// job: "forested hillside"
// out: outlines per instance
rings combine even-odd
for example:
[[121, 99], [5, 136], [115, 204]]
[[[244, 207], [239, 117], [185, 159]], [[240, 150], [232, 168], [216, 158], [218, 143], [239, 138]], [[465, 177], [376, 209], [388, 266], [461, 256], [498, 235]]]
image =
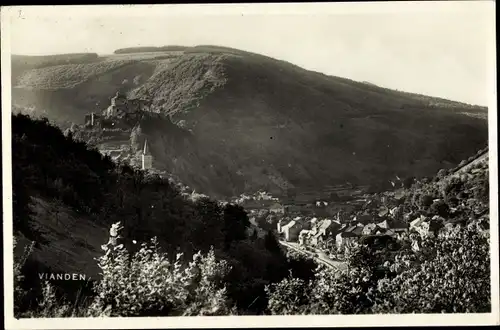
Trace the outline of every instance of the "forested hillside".
[[[289, 270], [298, 276], [306, 277], [312, 275], [312, 262], [288, 259], [280, 249], [272, 233], [268, 233], [265, 238], [259, 238], [249, 230], [248, 216], [243, 208], [230, 204], [224, 205], [210, 199], [186, 200], [166, 179], [137, 170], [123, 164], [116, 164], [82, 142], [75, 141], [70, 133], [65, 136], [60, 129], [43, 119], [33, 119], [25, 115], [12, 115], [12, 143], [14, 215], [14, 228], [17, 239], [16, 258], [21, 258], [23, 247], [34, 241], [35, 245], [24, 267], [24, 288], [35, 288], [20, 298], [18, 313], [33, 313], [33, 301], [41, 296], [38, 271], [73, 272], [89, 276], [96, 280], [102, 278], [102, 271], [94, 259], [102, 254], [107, 238], [107, 232], [111, 225], [120, 222], [122, 243], [130, 253], [139, 252], [141, 245], [133, 242], [146, 242], [157, 236], [158, 250], [173, 261], [180, 252], [184, 255], [181, 265], [186, 267], [190, 259], [199, 252], [205, 255], [213, 251], [212, 260], [225, 260], [230, 269], [226, 276], [228, 305], [235, 306], [238, 313], [263, 313], [267, 305], [264, 289], [266, 284], [277, 282], [289, 274]], [[80, 288], [71, 287], [63, 290], [65, 296], [70, 296]], [[87, 295], [92, 296], [96, 291], [91, 289]], [[163, 311], [168, 315], [174, 311]]]
[[217, 197], [228, 197], [262, 189], [277, 195], [283, 194], [287, 189], [308, 190], [349, 182], [381, 188], [394, 176], [429, 176], [441, 169], [451, 168], [487, 143], [487, 108], [457, 102], [382, 88], [377, 86], [305, 70], [289, 63], [268, 57], [235, 49], [205, 45], [194, 47], [172, 47], [124, 49], [89, 63], [25, 66], [16, 59], [18, 69], [13, 80], [13, 102], [24, 107], [34, 107], [34, 113], [44, 113], [48, 118], [68, 127], [68, 122], [82, 124], [85, 113], [103, 111], [109, 104], [110, 98], [119, 90], [126, 92], [129, 98], [141, 98], [151, 102], [150, 111], [170, 114], [173, 121], [190, 137], [180, 141], [165, 132], [151, 132], [155, 158], [160, 169], [170, 171], [194, 188]]

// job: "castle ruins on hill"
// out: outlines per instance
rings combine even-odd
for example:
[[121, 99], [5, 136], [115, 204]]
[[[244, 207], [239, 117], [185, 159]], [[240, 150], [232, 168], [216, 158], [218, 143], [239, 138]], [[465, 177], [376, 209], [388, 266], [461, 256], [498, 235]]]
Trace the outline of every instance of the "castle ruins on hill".
[[111, 156], [113, 160], [132, 160], [144, 170], [153, 169], [153, 159], [147, 139], [145, 141], [141, 151], [140, 158], [131, 154], [130, 143], [130, 136], [133, 126], [135, 126], [145, 112], [149, 112], [150, 102], [142, 99], [128, 99], [122, 92], [118, 92], [111, 99], [110, 105], [102, 111], [92, 112], [85, 115], [84, 130], [95, 132], [103, 139], [99, 148], [102, 153]]
[[131, 119], [138, 119], [143, 112], [149, 111], [150, 105], [150, 101], [142, 99], [127, 99], [126, 95], [118, 91], [112, 99], [111, 97], [111, 103], [104, 111], [92, 112], [85, 115], [85, 128], [105, 128], [109, 129], [114, 128], [118, 128], [120, 121], [116, 119], [121, 119], [128, 116]]

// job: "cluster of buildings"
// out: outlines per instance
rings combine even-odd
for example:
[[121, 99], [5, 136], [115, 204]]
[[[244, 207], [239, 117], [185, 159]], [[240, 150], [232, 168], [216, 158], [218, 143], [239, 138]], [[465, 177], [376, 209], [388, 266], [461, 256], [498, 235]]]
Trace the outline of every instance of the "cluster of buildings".
[[244, 194], [244, 193], [237, 197], [233, 198], [232, 202], [237, 204], [244, 205], [254, 205], [258, 208], [265, 208], [271, 205], [276, 202], [279, 202], [279, 198], [275, 197], [264, 191], [259, 191], [254, 194]]
[[[153, 169], [153, 157], [150, 151], [147, 140], [146, 138], [143, 147], [141, 150], [140, 159], [135, 159], [136, 165], [140, 165], [141, 169], [144, 170]], [[130, 160], [130, 152], [125, 149], [109, 149], [101, 148], [100, 152], [105, 155], [109, 156], [115, 161], [126, 160]]]
[[126, 116], [130, 117], [132, 119], [136, 119], [140, 117], [141, 113], [148, 110], [150, 105], [149, 101], [141, 99], [127, 99], [126, 95], [118, 91], [112, 99], [111, 97], [111, 103], [106, 109], [97, 113], [92, 112], [85, 115], [85, 128], [99, 128], [106, 130], [120, 128], [118, 127], [124, 122], [116, 119]]
[[[123, 144], [128, 145], [132, 126], [140, 119], [141, 115], [149, 109], [150, 102], [142, 99], [128, 99], [125, 94], [119, 91], [111, 99], [110, 105], [103, 111], [96, 113], [92, 112], [85, 115], [84, 122], [84, 130], [97, 131], [103, 137], [111, 140], [112, 142], [120, 144], [119, 146], [114, 148], [106, 147], [106, 143], [102, 143], [102, 148], [100, 148], [102, 153], [110, 156], [114, 161], [122, 160], [126, 160], [130, 158], [130, 154], [128, 148], [123, 149]], [[141, 152], [140, 159], [134, 159], [143, 170], [153, 169], [153, 157], [150, 151], [147, 139], [146, 139]]]
[[277, 225], [277, 232], [288, 242], [295, 242], [302, 246], [325, 249], [330, 250], [334, 248], [340, 253], [345, 252], [361, 240], [366, 240], [381, 239], [389, 242], [397, 240], [402, 234], [412, 231], [424, 236], [439, 231], [439, 219], [422, 217], [408, 223], [404, 221], [396, 220], [388, 217], [383, 220], [366, 214], [356, 217], [352, 220], [348, 222], [344, 222], [338, 216], [336, 220], [326, 219], [296, 217], [291, 219], [282, 218]]

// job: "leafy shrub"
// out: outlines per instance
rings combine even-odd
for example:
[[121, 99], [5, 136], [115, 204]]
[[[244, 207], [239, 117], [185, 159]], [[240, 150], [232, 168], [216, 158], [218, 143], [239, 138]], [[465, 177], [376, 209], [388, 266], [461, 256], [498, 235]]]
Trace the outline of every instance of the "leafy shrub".
[[[25, 298], [27, 293], [23, 288], [23, 284], [24, 276], [22, 270], [29, 256], [32, 252], [35, 242], [32, 242], [29, 246], [25, 247], [23, 254], [20, 258], [14, 258], [13, 268], [14, 272], [14, 277], [13, 275], [14, 283], [14, 314], [17, 318], [20, 314], [20, 308], [24, 303]], [[13, 246], [15, 250], [17, 244], [17, 240], [15, 236], [13, 238]]]
[[462, 190], [464, 183], [459, 177], [452, 177], [450, 178], [444, 182], [442, 189], [442, 193], [443, 197], [451, 196], [455, 195], [460, 191]]
[[105, 314], [110, 316], [191, 315], [227, 315], [233, 312], [228, 302], [223, 280], [229, 270], [226, 261], [216, 261], [213, 249], [207, 255], [195, 254], [187, 267], [182, 267], [182, 255], [178, 254], [175, 261], [171, 263], [166, 254], [161, 252], [157, 241], [154, 237], [149, 244], [143, 243], [139, 251], [131, 256], [120, 242], [119, 232], [122, 228], [117, 224], [112, 225], [109, 242], [102, 247], [106, 253], [97, 260], [102, 272], [102, 278], [96, 286], [97, 297], [89, 309], [89, 315], [94, 316]]
[[[393, 278], [379, 281], [378, 286], [379, 294], [385, 299], [378, 299], [372, 312], [411, 313], [437, 313], [444, 312], [451, 313], [490, 312], [491, 306], [490, 289], [490, 271], [489, 236], [471, 225], [465, 228], [456, 227], [440, 233], [437, 238], [428, 238], [420, 244], [429, 248], [432, 256], [421, 254], [416, 256], [421, 258], [414, 266], [406, 269]], [[398, 261], [391, 266], [398, 267]]]
[[437, 174], [436, 177], [437, 179], [441, 179], [445, 177], [447, 174], [447, 170], [445, 169], [440, 169]]
[[430, 208], [430, 212], [431, 212], [445, 218], [449, 216], [449, 213], [450, 209], [446, 202], [442, 200], [434, 201]]
[[294, 314], [302, 314], [304, 310], [304, 306], [310, 301], [310, 295], [308, 286], [304, 280], [290, 276], [290, 277], [284, 279], [279, 283], [270, 285], [265, 288], [267, 294], [270, 296], [268, 304], [268, 309], [271, 314], [287, 315]]
[[433, 196], [432, 196], [425, 194], [420, 196], [420, 206], [425, 209], [426, 209], [432, 205], [434, 199]]
[[[306, 282], [291, 277], [267, 288], [269, 299], [268, 307], [271, 314], [340, 314], [373, 313], [441, 313], [489, 312], [491, 308], [490, 290], [489, 245], [489, 234], [480, 229], [474, 222], [466, 227], [454, 226], [442, 231], [436, 236], [428, 236], [424, 238], [414, 235], [409, 235], [404, 239], [401, 250], [395, 254], [383, 254], [383, 257], [373, 259], [375, 253], [362, 247], [353, 253], [349, 260], [350, 268], [348, 272], [339, 272], [324, 268], [317, 271], [313, 280]], [[420, 246], [417, 251], [410, 249], [416, 245]]]

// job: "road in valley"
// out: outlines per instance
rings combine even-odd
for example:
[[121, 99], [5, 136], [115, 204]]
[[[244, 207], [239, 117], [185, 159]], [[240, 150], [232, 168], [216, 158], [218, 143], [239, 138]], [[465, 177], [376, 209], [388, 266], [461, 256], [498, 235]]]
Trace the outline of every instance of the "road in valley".
[[315, 261], [328, 267], [335, 270], [343, 270], [347, 268], [346, 263], [341, 261], [336, 261], [329, 258], [325, 252], [316, 249], [316, 253], [300, 248], [299, 244], [294, 242], [288, 242], [280, 240], [279, 243], [282, 245], [299, 253], [305, 255], [312, 257]]

